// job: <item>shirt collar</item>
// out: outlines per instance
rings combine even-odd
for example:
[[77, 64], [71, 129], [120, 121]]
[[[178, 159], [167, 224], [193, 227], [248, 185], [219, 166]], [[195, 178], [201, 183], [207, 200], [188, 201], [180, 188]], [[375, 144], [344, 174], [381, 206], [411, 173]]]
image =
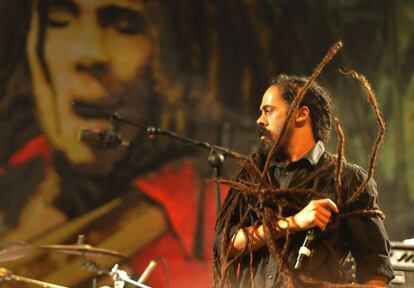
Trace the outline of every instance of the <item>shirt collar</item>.
[[[299, 162], [303, 160], [307, 161], [309, 163], [313, 166], [315, 166], [319, 161], [322, 155], [325, 151], [325, 147], [322, 141], [319, 140], [310, 151], [305, 154], [302, 158], [294, 162], [290, 163], [290, 164]], [[285, 167], [286, 165], [282, 162], [272, 161], [270, 165], [271, 166], [281, 167]]]
[[325, 147], [322, 141], [319, 140], [311, 150], [301, 158], [308, 160], [310, 164], [311, 164], [314, 166], [318, 163], [322, 155], [325, 151]]

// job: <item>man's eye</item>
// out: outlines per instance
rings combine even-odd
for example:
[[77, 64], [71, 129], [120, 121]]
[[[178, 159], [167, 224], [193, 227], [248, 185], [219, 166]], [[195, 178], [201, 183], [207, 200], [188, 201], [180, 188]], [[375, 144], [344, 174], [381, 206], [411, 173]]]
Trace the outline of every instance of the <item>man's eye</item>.
[[113, 23], [113, 27], [119, 32], [123, 34], [136, 34], [144, 32], [143, 30], [144, 30], [140, 22], [128, 19], [118, 19], [117, 21]]
[[102, 8], [98, 12], [98, 20], [101, 26], [105, 28], [111, 28], [122, 34], [136, 34], [145, 33], [147, 29], [146, 27], [146, 23], [142, 16], [139, 12], [134, 10], [116, 6], [110, 6]]
[[61, 28], [65, 27], [71, 23], [74, 19], [74, 15], [73, 15], [69, 12], [63, 9], [56, 8], [52, 8], [48, 10], [47, 19], [47, 25], [57, 28]]

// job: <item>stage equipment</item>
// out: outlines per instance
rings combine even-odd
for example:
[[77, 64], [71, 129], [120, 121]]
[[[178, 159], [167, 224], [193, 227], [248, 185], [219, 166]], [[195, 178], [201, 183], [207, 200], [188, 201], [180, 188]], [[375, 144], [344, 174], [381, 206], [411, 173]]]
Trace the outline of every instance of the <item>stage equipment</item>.
[[121, 288], [125, 287], [126, 283], [127, 283], [136, 287], [147, 288], [151, 288], [151, 287], [137, 281], [132, 280], [124, 270], [119, 269], [119, 267], [117, 263], [112, 269], [110, 273], [109, 274], [111, 275], [114, 282], [114, 288]]
[[49, 250], [60, 253], [65, 254], [76, 255], [88, 257], [115, 257], [121, 259], [128, 259], [128, 256], [118, 252], [106, 249], [94, 247], [79, 240], [84, 235], [78, 235], [78, 244], [68, 245], [63, 244], [43, 245], [34, 246], [24, 242], [17, 242], [9, 241], [0, 243], [0, 263], [19, 259], [29, 255], [29, 254], [33, 252], [34, 248], [39, 249]]
[[[414, 244], [407, 244], [403, 242], [391, 241], [390, 261], [395, 273], [395, 278], [391, 282], [389, 287], [398, 288], [414, 288]], [[346, 267], [350, 277], [348, 278], [349, 282], [355, 282], [355, 276], [356, 266], [355, 261], [350, 255], [345, 262]]]
[[[84, 265], [85, 268], [91, 271], [95, 272], [99, 275], [107, 275], [111, 277], [113, 281], [113, 288], [124, 288], [127, 284], [129, 288], [131, 285], [135, 287], [146, 288], [152, 288], [144, 283], [147, 279], [155, 268], [157, 264], [155, 264], [155, 260], [151, 261], [141, 276], [138, 281], [132, 280], [125, 270], [120, 269], [118, 264], [115, 264], [110, 271], [101, 270], [97, 264], [91, 261], [87, 260], [87, 265]], [[96, 284], [96, 280], [94, 278], [92, 288], [97, 288]], [[111, 288], [111, 286], [102, 286], [99, 288]]]
[[13, 274], [13, 273], [5, 268], [1, 267], [0, 270], [0, 282], [3, 281], [15, 281], [19, 282], [38, 286], [46, 288], [67, 288], [67, 287], [59, 285], [57, 285], [41, 281], [25, 277]]
[[401, 242], [391, 241], [391, 248], [390, 259], [394, 270], [395, 276], [391, 283], [395, 288], [414, 287], [414, 244], [408, 244]]
[[92, 148], [97, 149], [108, 149], [115, 148], [119, 146], [129, 146], [130, 142], [122, 138], [120, 131], [120, 123], [114, 116], [110, 116], [110, 128], [107, 130], [98, 130], [86, 128], [81, 128], [78, 135], [78, 140], [83, 142]]
[[[29, 255], [35, 249], [41, 249], [59, 253], [80, 256], [84, 259], [83, 268], [93, 272], [98, 276], [107, 275], [111, 277], [113, 281], [113, 288], [124, 288], [126, 285], [143, 288], [151, 288], [150, 286], [143, 284], [158, 265], [158, 261], [162, 260], [165, 269], [168, 286], [169, 288], [169, 279], [167, 263], [165, 263], [165, 259], [158, 257], [152, 260], [142, 274], [138, 281], [132, 280], [125, 270], [120, 269], [118, 264], [114, 265], [111, 271], [102, 269], [93, 261], [88, 257], [114, 257], [123, 260], [128, 260], [127, 256], [115, 251], [94, 247], [85, 243], [85, 238], [82, 234], [78, 236], [77, 244], [69, 245], [62, 244], [46, 245], [40, 245], [36, 246], [23, 242], [4, 242], [0, 243], [0, 262], [5, 262], [22, 258]], [[13, 273], [5, 268], [0, 267], [0, 281], [15, 281], [40, 286], [46, 288], [66, 288], [68, 287], [53, 284], [13, 274]], [[97, 288], [96, 279], [93, 279], [92, 287]], [[103, 286], [99, 288], [112, 288], [109, 286]]]
[[298, 252], [298, 254], [294, 267], [295, 270], [299, 271], [302, 269], [305, 262], [305, 259], [308, 260], [312, 252], [312, 250], [313, 242], [316, 236], [317, 231], [316, 228], [315, 228], [308, 230], [308, 231], [303, 243]]
[[[107, 275], [111, 277], [113, 281], [113, 288], [124, 288], [126, 285], [143, 288], [151, 288], [150, 286], [143, 284], [146, 281], [157, 265], [157, 259], [152, 260], [142, 274], [138, 281], [132, 280], [125, 270], [119, 269], [119, 264], [115, 264], [110, 272], [100, 268], [98, 264], [88, 258], [89, 256], [96, 257], [114, 257], [127, 259], [127, 257], [118, 252], [93, 247], [85, 243], [85, 236], [82, 234], [78, 236], [77, 245], [44, 245], [39, 248], [50, 249], [62, 253], [82, 256], [84, 260], [83, 268], [93, 272], [98, 276]], [[97, 288], [96, 283], [97, 283], [96, 279], [93, 279], [92, 288]], [[109, 286], [102, 286], [99, 288], [112, 288]]]
[[147, 282], [146, 281], [154, 270], [158, 265], [158, 264], [156, 260], [152, 260], [148, 265], [138, 280], [138, 282], [143, 283]]
[[101, 248], [97, 248], [87, 244], [78, 244], [70, 245], [57, 244], [53, 245], [44, 245], [36, 246], [37, 248], [49, 250], [60, 253], [65, 254], [76, 255], [88, 257], [114, 257], [122, 259], [128, 259], [128, 257], [118, 252], [106, 249]]
[[4, 242], [0, 242], [0, 263], [19, 259], [24, 257], [27, 256], [32, 253], [33, 249], [31, 245], [24, 242], [19, 242], [8, 241]]

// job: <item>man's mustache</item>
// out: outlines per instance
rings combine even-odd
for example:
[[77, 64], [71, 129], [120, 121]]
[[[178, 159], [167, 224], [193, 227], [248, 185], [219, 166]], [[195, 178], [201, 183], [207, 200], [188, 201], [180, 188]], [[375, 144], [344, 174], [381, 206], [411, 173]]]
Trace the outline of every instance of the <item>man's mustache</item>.
[[113, 113], [117, 111], [117, 109], [122, 105], [121, 101], [117, 100], [106, 101], [96, 102], [91, 102], [80, 100], [74, 100], [72, 103], [72, 109], [75, 113], [84, 118], [89, 119], [106, 119], [110, 118]]
[[258, 134], [259, 138], [263, 136], [270, 138], [271, 138], [271, 134], [269, 130], [267, 130], [264, 126], [260, 125], [256, 125], [256, 133]]

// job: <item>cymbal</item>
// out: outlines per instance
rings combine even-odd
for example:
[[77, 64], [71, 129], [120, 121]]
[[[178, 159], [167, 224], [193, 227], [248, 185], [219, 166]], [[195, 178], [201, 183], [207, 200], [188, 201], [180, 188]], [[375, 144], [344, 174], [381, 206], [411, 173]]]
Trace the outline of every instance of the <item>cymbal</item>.
[[0, 263], [2, 262], [6, 262], [19, 259], [24, 257], [28, 255], [33, 251], [33, 247], [27, 243], [23, 242], [5, 241], [7, 242], [1, 242], [0, 245]]
[[35, 246], [38, 248], [48, 250], [53, 250], [59, 253], [74, 255], [78, 255], [90, 257], [112, 257], [124, 259], [128, 259], [128, 256], [118, 252], [106, 249], [101, 248], [97, 248], [87, 244], [77, 244], [71, 245], [59, 244], [54, 245], [45, 245]]
[[0, 267], [0, 279], [2, 279], [2, 278], [7, 281], [13, 280], [14, 281], [21, 282], [29, 284], [31, 284], [39, 286], [46, 288], [67, 288], [69, 287], [57, 285], [46, 282], [33, 279], [13, 274], [12, 272], [2, 267]]

